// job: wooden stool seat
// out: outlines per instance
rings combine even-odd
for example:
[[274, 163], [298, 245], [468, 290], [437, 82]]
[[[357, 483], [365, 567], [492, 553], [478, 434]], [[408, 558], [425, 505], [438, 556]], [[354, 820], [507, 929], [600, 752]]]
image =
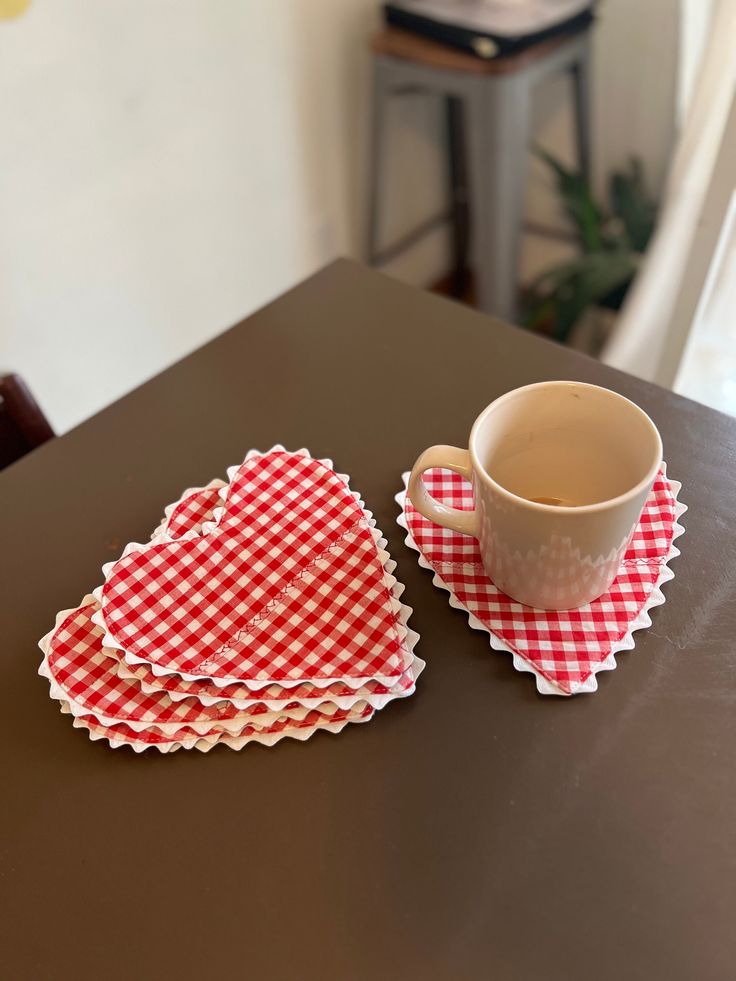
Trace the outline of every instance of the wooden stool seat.
[[570, 37], [587, 30], [587, 26], [576, 31], [554, 36], [514, 54], [503, 57], [486, 59], [394, 27], [383, 27], [372, 36], [371, 49], [374, 54], [404, 59], [432, 68], [483, 75], [507, 74], [519, 71], [534, 62], [545, 58], [559, 47], [564, 46]]

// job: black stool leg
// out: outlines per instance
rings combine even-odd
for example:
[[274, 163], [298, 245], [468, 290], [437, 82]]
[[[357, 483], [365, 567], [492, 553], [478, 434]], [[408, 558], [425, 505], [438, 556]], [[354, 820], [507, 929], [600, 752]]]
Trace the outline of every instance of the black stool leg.
[[452, 283], [452, 295], [459, 298], [463, 296], [467, 286], [469, 239], [469, 214], [467, 169], [464, 128], [464, 108], [462, 99], [455, 96], [445, 96], [448, 144], [448, 168], [451, 216], [453, 262]]
[[575, 128], [578, 160], [580, 171], [590, 184], [592, 180], [591, 147], [591, 63], [590, 40], [589, 36], [580, 57], [571, 69], [573, 88]]

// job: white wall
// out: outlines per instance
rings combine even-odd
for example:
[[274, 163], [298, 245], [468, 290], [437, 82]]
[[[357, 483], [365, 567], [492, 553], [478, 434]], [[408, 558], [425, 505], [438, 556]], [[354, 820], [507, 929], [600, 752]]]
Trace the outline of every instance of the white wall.
[[24, 373], [58, 429], [64, 430], [257, 307], [348, 246], [353, 191], [349, 181], [354, 68], [347, 45], [353, 42], [360, 48], [374, 5], [322, 0], [314, 27], [301, 1], [209, 3], [204, 0], [160, 0], [144, 5], [118, 0], [93, 5], [83, 0], [38, 1], [21, 20], [0, 23], [0, 131], [0, 363]]
[[[23, 372], [59, 431], [65, 430], [259, 306], [339, 253], [360, 255], [361, 205], [369, 79], [366, 39], [378, 16], [375, 0], [154, 0], [144, 5], [122, 0], [93, 4], [80, 0], [34, 1], [25, 17], [0, 24], [0, 367]], [[598, 74], [604, 101], [622, 82], [630, 96], [627, 113], [601, 120], [605, 155], [617, 161], [634, 140], [644, 140], [657, 177], [668, 152], [669, 124], [659, 113], [674, 99], [661, 13], [677, 0], [648, 0], [646, 15], [634, 0], [605, 0]], [[386, 219], [386, 233], [398, 232], [437, 205], [443, 180], [438, 107], [420, 98], [395, 106], [397, 149]], [[444, 271], [445, 241], [437, 234], [392, 268], [397, 275], [422, 284]], [[554, 145], [566, 141], [566, 91], [546, 92], [538, 110], [542, 134]], [[532, 179], [529, 207], [534, 216], [557, 218], [542, 176]], [[642, 29], [623, 29], [629, 16], [659, 35], [660, 55], [642, 60]], [[656, 106], [635, 125], [637, 81]], [[621, 63], [621, 49], [634, 41], [640, 54], [625, 68]]]

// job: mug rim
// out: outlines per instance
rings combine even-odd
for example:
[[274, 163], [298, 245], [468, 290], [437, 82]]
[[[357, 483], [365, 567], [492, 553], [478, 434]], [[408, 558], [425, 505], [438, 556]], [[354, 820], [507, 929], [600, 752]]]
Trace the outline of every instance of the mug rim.
[[[502, 496], [517, 504], [545, 513], [572, 515], [595, 513], [632, 500], [653, 482], [662, 464], [663, 447], [660, 433], [649, 415], [636, 403], [615, 391], [595, 384], [570, 380], [549, 380], [530, 384], [513, 389], [500, 396], [488, 405], [478, 416], [472, 426], [469, 442], [469, 450], [474, 472]], [[564, 386], [593, 389], [604, 392], [628, 404], [642, 417], [654, 438], [657, 449], [655, 461], [641, 480], [630, 489], [619, 495], [594, 503], [572, 507], [537, 502], [527, 499], [509, 490], [491, 476], [480, 461], [476, 449], [476, 441], [480, 430], [487, 418], [502, 404], [515, 395], [535, 389], [559, 387]]]

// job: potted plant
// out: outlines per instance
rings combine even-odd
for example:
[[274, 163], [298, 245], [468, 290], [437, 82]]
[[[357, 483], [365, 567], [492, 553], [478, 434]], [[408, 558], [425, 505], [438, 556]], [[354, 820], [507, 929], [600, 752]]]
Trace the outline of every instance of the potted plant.
[[631, 158], [626, 169], [613, 173], [609, 181], [607, 206], [600, 206], [595, 202], [590, 186], [582, 174], [566, 167], [546, 151], [535, 149], [536, 154], [554, 171], [557, 189], [565, 210], [573, 223], [581, 251], [580, 256], [545, 269], [530, 285], [527, 292], [525, 325], [529, 328], [543, 330], [562, 342], [567, 342], [584, 312], [594, 305], [618, 311], [634, 277], [653, 230], [656, 214], [656, 204], [647, 192], [640, 159]]

